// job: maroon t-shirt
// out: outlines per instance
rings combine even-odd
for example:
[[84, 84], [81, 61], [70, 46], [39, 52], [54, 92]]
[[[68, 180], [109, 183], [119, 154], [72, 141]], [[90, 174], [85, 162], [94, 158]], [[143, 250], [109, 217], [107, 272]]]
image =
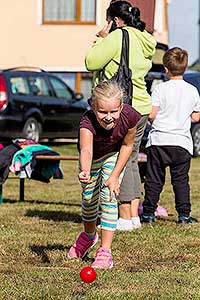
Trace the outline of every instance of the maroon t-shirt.
[[[127, 133], [129, 129], [135, 127], [137, 123], [140, 119], [141, 115], [128, 104], [124, 104], [120, 117], [117, 122], [114, 128], [107, 130], [102, 127], [97, 120], [95, 115], [93, 111], [91, 110], [88, 111], [81, 117], [79, 129], [79, 136], [80, 134], [80, 128], [86, 128], [92, 132], [93, 136], [93, 158], [96, 159], [101, 157], [111, 152], [115, 152], [120, 150], [123, 140]], [[79, 142], [78, 143], [78, 149], [80, 149]]]

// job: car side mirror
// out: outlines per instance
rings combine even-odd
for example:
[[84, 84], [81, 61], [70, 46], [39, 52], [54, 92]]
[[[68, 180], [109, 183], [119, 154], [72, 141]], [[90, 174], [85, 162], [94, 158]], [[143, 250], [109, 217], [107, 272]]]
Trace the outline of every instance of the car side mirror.
[[75, 99], [78, 101], [82, 100], [84, 97], [82, 93], [75, 93]]

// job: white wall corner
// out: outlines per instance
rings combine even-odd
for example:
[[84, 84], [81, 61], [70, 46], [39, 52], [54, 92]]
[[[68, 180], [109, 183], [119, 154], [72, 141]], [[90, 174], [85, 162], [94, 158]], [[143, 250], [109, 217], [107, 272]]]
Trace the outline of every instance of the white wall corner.
[[101, 3], [99, 2], [103, 0], [96, 0], [96, 20], [97, 26], [101, 25], [101, 12], [102, 14], [101, 8], [101, 4], [100, 6]]
[[162, 33], [163, 31], [163, 25], [164, 27], [163, 20], [164, 16], [163, 15], [163, 10], [164, 4], [163, 0], [156, 0], [155, 6], [154, 19], [154, 30], [158, 32], [158, 33]]
[[42, 0], [37, 0], [37, 9], [36, 7], [37, 11], [37, 24], [40, 25], [42, 24]]

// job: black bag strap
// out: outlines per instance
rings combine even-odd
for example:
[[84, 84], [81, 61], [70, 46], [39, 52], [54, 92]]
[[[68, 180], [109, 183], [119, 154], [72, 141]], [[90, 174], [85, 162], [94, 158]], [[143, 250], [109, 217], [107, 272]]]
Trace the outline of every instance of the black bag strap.
[[119, 63], [113, 59], [114, 62], [118, 65], [127, 65], [125, 66], [129, 67], [129, 36], [128, 31], [122, 28], [120, 28], [122, 31], [122, 47], [121, 52], [120, 63]]
[[[123, 65], [129, 66], [129, 36], [128, 31], [122, 28], [118, 28], [122, 30], [122, 47], [121, 52], [120, 63], [116, 62], [118, 61], [113, 60], [118, 66]], [[100, 77], [100, 80], [106, 78], [104, 79], [108, 80], [107, 76], [105, 74], [105, 68], [108, 64], [107, 63], [99, 73]]]
[[127, 65], [125, 66], [129, 67], [129, 36], [128, 31], [122, 28], [121, 27], [122, 33], [122, 49], [121, 54], [120, 65]]

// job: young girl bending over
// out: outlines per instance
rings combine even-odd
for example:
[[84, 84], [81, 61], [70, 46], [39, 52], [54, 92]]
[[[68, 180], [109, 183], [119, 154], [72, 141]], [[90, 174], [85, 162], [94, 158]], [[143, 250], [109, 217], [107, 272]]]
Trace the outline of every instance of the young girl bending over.
[[120, 189], [120, 183], [123, 175], [123, 171], [127, 161], [132, 151], [134, 137], [137, 123], [141, 118], [140, 114], [127, 104], [123, 104], [123, 92], [116, 82], [108, 81], [104, 81], [97, 85], [90, 100], [91, 110], [87, 111], [81, 118], [79, 130], [79, 142], [78, 140], [80, 169], [78, 176], [82, 186], [82, 216], [84, 227], [84, 231], [80, 234], [68, 253], [68, 258], [83, 258], [93, 246], [97, 243], [98, 237], [96, 229], [96, 221], [98, 217], [99, 205], [101, 208], [101, 246], [97, 252], [95, 260], [91, 266], [105, 269], [112, 268], [113, 264], [111, 248], [113, 237], [118, 217], [118, 210], [117, 199]]

